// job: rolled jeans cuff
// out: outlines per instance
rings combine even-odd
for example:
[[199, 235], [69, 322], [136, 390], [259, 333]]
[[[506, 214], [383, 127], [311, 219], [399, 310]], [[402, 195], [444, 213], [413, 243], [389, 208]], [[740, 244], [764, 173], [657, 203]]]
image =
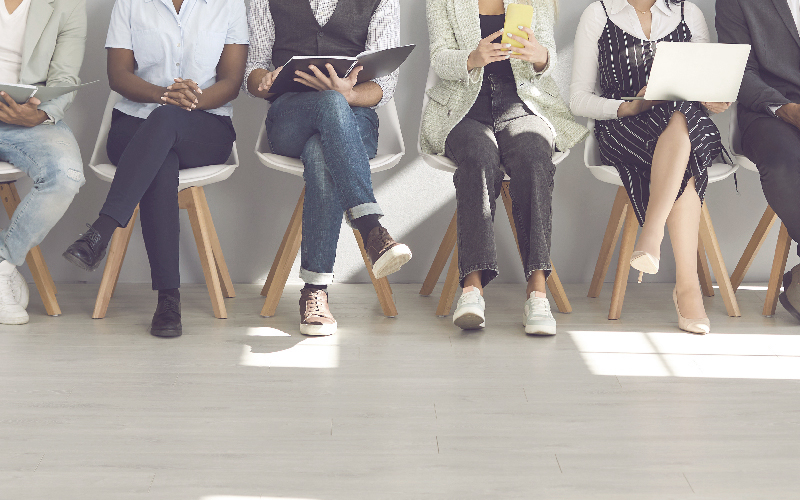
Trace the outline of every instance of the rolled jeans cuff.
[[533, 266], [526, 270], [525, 277], [527, 282], [531, 277], [534, 272], [541, 270], [545, 272], [545, 276], [546, 280], [550, 277], [552, 267], [550, 262]]
[[378, 203], [365, 203], [349, 209], [345, 211], [345, 219], [348, 225], [352, 228], [354, 227], [352, 221], [361, 217], [369, 215], [378, 215], [379, 218], [384, 215]]
[[334, 279], [334, 273], [320, 273], [309, 271], [305, 269], [301, 268], [299, 275], [303, 282], [307, 284], [314, 285], [319, 285], [319, 286], [332, 284]]

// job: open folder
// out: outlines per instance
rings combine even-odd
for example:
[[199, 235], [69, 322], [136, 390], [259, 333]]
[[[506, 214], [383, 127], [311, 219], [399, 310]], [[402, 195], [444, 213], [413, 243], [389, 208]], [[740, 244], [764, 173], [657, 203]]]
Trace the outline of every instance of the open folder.
[[0, 91], [6, 92], [17, 104], [25, 104], [30, 98], [35, 97], [42, 102], [45, 102], [75, 91], [85, 86], [98, 82], [99, 81], [90, 82], [85, 84], [72, 86], [38, 86], [18, 84], [0, 84]]
[[364, 52], [355, 57], [329, 56], [294, 56], [286, 63], [271, 87], [269, 93], [277, 95], [289, 92], [301, 92], [314, 91], [315, 89], [294, 81], [296, 71], [300, 71], [314, 76], [308, 66], [312, 65], [318, 68], [327, 76], [326, 64], [331, 64], [339, 77], [346, 78], [357, 66], [362, 66], [363, 70], [359, 73], [357, 82], [361, 83], [389, 75], [400, 67], [416, 46], [412, 44], [383, 50]]

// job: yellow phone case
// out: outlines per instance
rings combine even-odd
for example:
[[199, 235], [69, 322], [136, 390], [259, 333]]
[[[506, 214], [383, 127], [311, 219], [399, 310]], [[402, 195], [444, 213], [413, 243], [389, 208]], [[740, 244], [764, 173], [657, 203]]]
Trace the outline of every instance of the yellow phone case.
[[512, 39], [509, 39], [506, 33], [510, 33], [514, 35], [527, 39], [528, 35], [517, 27], [522, 26], [531, 28], [533, 21], [533, 16], [534, 12], [533, 7], [529, 5], [513, 4], [509, 4], [507, 10], [505, 19], [504, 32], [501, 42], [503, 44], [511, 44], [513, 47], [522, 48], [522, 44]]

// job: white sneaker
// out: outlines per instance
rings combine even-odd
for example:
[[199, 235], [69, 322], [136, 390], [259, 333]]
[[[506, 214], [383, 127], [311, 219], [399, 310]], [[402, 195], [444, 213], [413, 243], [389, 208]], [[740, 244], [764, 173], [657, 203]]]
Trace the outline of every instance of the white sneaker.
[[526, 301], [524, 308], [523, 323], [526, 333], [530, 335], [556, 335], [556, 321], [551, 312], [549, 299], [536, 297], [536, 292], [532, 292], [528, 301]]
[[479, 329], [485, 327], [485, 301], [480, 292], [477, 288], [473, 287], [470, 291], [463, 292], [457, 303], [457, 307], [453, 317], [453, 323], [458, 327], [465, 330]]
[[24, 307], [19, 304], [23, 298], [26, 305], [28, 300], [27, 283], [23, 288], [19, 284], [20, 281], [25, 282], [14, 266], [12, 273], [0, 274], [0, 324], [19, 325], [28, 323], [29, 317]]
[[27, 309], [30, 294], [28, 285], [25, 279], [15, 266], [10, 277], [10, 281], [12, 289], [12, 293], [17, 302], [23, 309]]

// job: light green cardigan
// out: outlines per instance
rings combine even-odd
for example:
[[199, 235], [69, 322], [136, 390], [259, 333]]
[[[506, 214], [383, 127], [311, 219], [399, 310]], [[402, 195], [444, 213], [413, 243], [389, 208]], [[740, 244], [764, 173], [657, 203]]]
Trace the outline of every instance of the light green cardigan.
[[[469, 55], [478, 45], [481, 39], [478, 0], [427, 0], [427, 12], [430, 40], [431, 65], [442, 81], [427, 91], [430, 100], [423, 114], [420, 140], [422, 151], [427, 154], [444, 154], [445, 142], [450, 132], [467, 114], [477, 99], [483, 81], [483, 67], [467, 72], [467, 60]], [[528, 107], [548, 121], [556, 135], [556, 147], [564, 152], [583, 140], [588, 134], [588, 130], [575, 122], [573, 116], [561, 98], [559, 90], [551, 76], [557, 57], [553, 30], [555, 21], [555, 7], [552, 0], [504, 0], [506, 7], [511, 3], [529, 4], [534, 7], [534, 31], [539, 42], [548, 49], [550, 56], [549, 66], [541, 73], [536, 73], [531, 63], [512, 59], [511, 63], [520, 98]]]

